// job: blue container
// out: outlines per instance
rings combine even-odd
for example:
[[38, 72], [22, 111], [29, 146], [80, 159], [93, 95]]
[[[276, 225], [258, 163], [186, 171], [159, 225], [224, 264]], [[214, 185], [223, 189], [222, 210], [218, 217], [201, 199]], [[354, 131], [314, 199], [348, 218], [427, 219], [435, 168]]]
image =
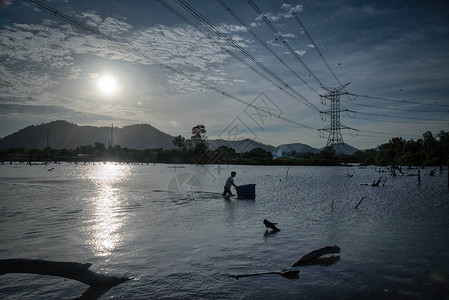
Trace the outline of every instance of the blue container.
[[248, 185], [243, 185], [239, 186], [236, 188], [237, 194], [239, 198], [255, 198], [255, 184], [246, 184]]

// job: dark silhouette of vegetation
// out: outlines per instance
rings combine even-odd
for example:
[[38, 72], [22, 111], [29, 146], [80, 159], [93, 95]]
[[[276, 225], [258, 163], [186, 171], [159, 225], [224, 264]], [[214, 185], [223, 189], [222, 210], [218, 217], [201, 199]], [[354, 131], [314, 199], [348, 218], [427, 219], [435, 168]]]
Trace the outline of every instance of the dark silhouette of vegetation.
[[292, 158], [273, 158], [271, 152], [258, 148], [242, 153], [238, 153], [233, 149], [225, 146], [221, 146], [213, 150], [208, 148], [205, 125], [198, 125], [192, 128], [192, 138], [187, 140], [181, 136], [174, 137], [173, 144], [178, 148], [173, 150], [153, 149], [138, 150], [125, 148], [117, 145], [107, 149], [104, 144], [96, 142], [92, 145], [81, 146], [74, 149], [53, 149], [49, 147], [42, 149], [13, 148], [0, 150], [0, 162], [17, 161], [25, 162], [66, 161], [85, 162], [90, 161], [102, 162], [107, 161], [146, 163], [170, 163], [201, 164], [245, 164], [268, 165], [335, 165], [343, 163], [358, 163], [366, 165], [375, 165], [432, 166], [449, 164], [449, 133], [442, 131], [435, 136], [430, 132], [424, 133], [422, 139], [406, 141], [401, 138], [392, 138], [388, 143], [380, 145], [377, 150], [358, 151], [351, 155], [337, 154], [334, 149], [329, 147], [318, 153], [288, 153]]
[[192, 128], [192, 134], [191, 138], [193, 150], [194, 154], [198, 155], [204, 153], [208, 151], [207, 138], [206, 133], [206, 129], [204, 125], [199, 124]]
[[430, 131], [425, 132], [422, 139], [406, 141], [401, 138], [394, 138], [389, 141], [389, 143], [379, 146], [379, 150], [373, 159], [376, 165], [393, 165], [416, 166], [433, 166], [445, 164], [449, 164], [449, 132], [444, 132], [442, 129], [439, 134], [435, 138]]

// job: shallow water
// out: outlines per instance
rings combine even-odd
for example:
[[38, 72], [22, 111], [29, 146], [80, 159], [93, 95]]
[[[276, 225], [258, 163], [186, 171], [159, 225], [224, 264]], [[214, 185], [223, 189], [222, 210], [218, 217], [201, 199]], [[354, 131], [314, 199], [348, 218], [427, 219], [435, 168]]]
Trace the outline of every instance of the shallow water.
[[[387, 173], [378, 173], [375, 168], [341, 167], [201, 166], [185, 165], [69, 164], [64, 163], [46, 166], [0, 165], [0, 259], [23, 258], [62, 261], [91, 262], [93, 271], [116, 276], [128, 276], [134, 278], [109, 290], [100, 299], [132, 299], [299, 299], [447, 299], [449, 291], [449, 196], [447, 170], [432, 177], [428, 175], [430, 168], [421, 171], [421, 184], [417, 184], [417, 176], [392, 177]], [[7, 274], [0, 276], [0, 296], [10, 299], [72, 299], [80, 296], [87, 288], [83, 283], [56, 277], [26, 274]], [[301, 278], [290, 280], [278, 275], [271, 275], [234, 279], [228, 274], [243, 274], [284, 270], [303, 255], [321, 247], [335, 244], [341, 248], [340, 259], [330, 266], [315, 266], [299, 267]], [[232, 170], [237, 170], [236, 185], [255, 183], [257, 197], [253, 200], [224, 199], [220, 196], [225, 181]], [[275, 234], [265, 234], [264, 218], [277, 223], [281, 231]], [[380, 178], [388, 178], [384, 186], [374, 187], [360, 185]], [[362, 197], [366, 197], [356, 210], [355, 207]], [[403, 170], [415, 174], [418, 170]]]

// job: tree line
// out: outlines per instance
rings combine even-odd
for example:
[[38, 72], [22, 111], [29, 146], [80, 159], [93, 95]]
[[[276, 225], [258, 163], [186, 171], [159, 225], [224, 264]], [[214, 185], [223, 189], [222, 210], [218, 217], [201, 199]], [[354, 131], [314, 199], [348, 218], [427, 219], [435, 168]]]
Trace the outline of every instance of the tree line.
[[123, 148], [118, 145], [107, 147], [102, 143], [97, 142], [93, 145], [80, 146], [75, 149], [53, 149], [49, 147], [42, 149], [34, 149], [16, 148], [0, 150], [0, 158], [2, 162], [13, 161], [33, 162], [38, 161], [75, 161], [79, 162], [94, 161], [108, 161], [141, 163], [196, 164], [248, 164], [271, 165], [335, 165], [343, 163], [359, 163], [363, 165], [377, 165], [381, 166], [392, 165], [415, 166], [445, 165], [449, 164], [449, 133], [442, 130], [435, 136], [429, 131], [423, 134], [423, 139], [405, 141], [401, 138], [393, 138], [387, 143], [381, 145], [376, 149], [358, 151], [351, 155], [337, 154], [333, 148], [329, 147], [318, 153], [297, 153], [293, 151], [283, 155], [289, 157], [273, 158], [272, 153], [260, 148], [256, 148], [246, 152], [238, 153], [230, 147], [222, 146], [212, 150], [208, 145], [205, 125], [198, 125], [192, 128], [192, 136], [188, 140], [180, 135], [174, 138], [173, 143], [176, 149], [167, 150], [161, 149], [148, 149], [142, 150]]

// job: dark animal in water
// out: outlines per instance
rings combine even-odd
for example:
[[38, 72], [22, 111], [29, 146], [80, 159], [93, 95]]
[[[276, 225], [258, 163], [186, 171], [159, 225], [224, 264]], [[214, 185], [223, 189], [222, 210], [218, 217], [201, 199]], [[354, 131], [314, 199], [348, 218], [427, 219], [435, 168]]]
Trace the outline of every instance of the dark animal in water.
[[274, 231], [280, 231], [280, 229], [276, 227], [277, 223], [273, 223], [269, 221], [266, 219], [264, 219], [263, 222], [267, 229], [269, 228], [273, 230]]

